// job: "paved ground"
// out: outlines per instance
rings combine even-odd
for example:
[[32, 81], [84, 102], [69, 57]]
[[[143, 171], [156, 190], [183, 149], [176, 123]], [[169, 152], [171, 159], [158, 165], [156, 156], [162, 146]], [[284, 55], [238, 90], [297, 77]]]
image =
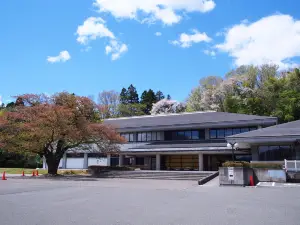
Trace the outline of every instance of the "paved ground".
[[250, 188], [207, 186], [200, 187], [193, 181], [175, 181], [106, 179], [91, 181], [54, 181], [42, 179], [31, 180], [10, 179], [6, 181], [0, 181], [0, 225], [7, 225], [139, 225], [271, 225], [280, 225], [284, 224], [295, 225], [300, 225], [300, 188]]

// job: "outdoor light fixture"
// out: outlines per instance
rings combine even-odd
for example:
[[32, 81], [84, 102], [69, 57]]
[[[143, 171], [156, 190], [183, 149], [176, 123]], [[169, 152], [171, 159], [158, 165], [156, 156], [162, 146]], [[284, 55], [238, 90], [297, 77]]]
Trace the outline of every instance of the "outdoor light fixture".
[[238, 143], [235, 142], [233, 143], [228, 142], [227, 145], [227, 147], [232, 149], [232, 160], [235, 161], [235, 159], [234, 150], [238, 148]]

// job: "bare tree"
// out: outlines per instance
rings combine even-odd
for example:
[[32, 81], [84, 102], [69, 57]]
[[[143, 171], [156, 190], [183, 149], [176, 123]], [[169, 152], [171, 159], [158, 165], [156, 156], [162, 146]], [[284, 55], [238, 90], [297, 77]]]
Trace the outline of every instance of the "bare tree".
[[100, 114], [102, 118], [103, 119], [107, 118], [116, 117], [118, 114], [119, 97], [119, 93], [113, 90], [109, 90], [111, 91], [103, 91], [98, 94], [98, 106]]

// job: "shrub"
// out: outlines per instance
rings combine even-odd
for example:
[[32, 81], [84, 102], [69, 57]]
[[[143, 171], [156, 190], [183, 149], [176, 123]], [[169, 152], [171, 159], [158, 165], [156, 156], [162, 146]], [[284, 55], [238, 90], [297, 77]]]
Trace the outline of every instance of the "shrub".
[[241, 161], [229, 161], [225, 162], [221, 165], [224, 167], [241, 167], [248, 168], [250, 167], [250, 163], [249, 162]]
[[278, 163], [252, 163], [250, 164], [251, 168], [258, 168], [273, 169], [282, 169], [282, 164]]

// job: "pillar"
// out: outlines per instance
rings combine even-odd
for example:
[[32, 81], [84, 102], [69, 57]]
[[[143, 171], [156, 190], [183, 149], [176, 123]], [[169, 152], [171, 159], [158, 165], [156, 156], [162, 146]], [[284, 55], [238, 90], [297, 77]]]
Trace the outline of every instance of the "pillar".
[[44, 170], [47, 169], [47, 165], [45, 156], [43, 156], [43, 168]]
[[83, 168], [86, 169], [88, 168], [88, 153], [84, 153], [84, 157]]
[[66, 169], [67, 165], [67, 155], [65, 152], [62, 159], [62, 168], [65, 169]]
[[107, 154], [107, 166], [111, 166], [111, 154]]
[[121, 155], [120, 153], [119, 158], [119, 166], [122, 167], [124, 163], [124, 155]]
[[209, 129], [207, 128], [205, 128], [205, 140], [209, 140], [210, 138]]
[[160, 154], [156, 154], [156, 170], [160, 170], [160, 166], [161, 164], [160, 159], [160, 157], [161, 159]]
[[199, 167], [199, 171], [203, 171], [203, 153], [199, 153], [198, 158]]
[[136, 156], [133, 156], [131, 159], [131, 165], [134, 166], [136, 165]]

